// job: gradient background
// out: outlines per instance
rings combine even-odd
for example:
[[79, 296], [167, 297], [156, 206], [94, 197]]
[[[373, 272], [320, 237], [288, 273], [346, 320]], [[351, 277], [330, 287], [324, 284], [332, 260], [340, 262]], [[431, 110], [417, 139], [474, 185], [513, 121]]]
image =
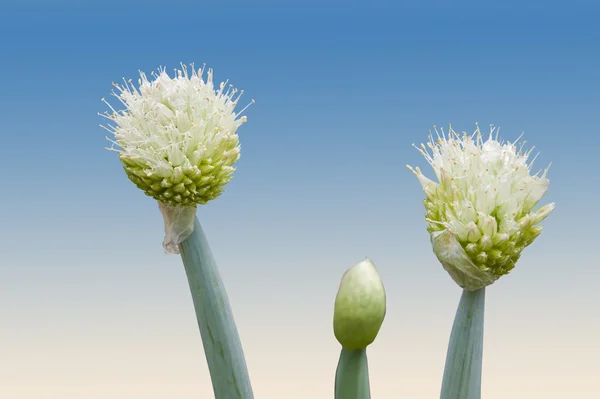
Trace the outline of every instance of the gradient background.
[[598, 257], [600, 50], [599, 9], [579, 1], [497, 5], [421, 2], [402, 6], [305, 1], [211, 4], [149, 1], [121, 4], [113, 0], [96, 3], [53, 1], [51, 6], [30, 1], [0, 5], [0, 110], [2, 131], [0, 233], [0, 399], [41, 398], [211, 398], [212, 390], [181, 258], [163, 254], [163, 222], [155, 202], [129, 183], [115, 154], [102, 149], [107, 145], [97, 112], [106, 109], [99, 99], [110, 96], [111, 82], [165, 65], [170, 71], [182, 62], [208, 63], [218, 81], [229, 79], [258, 102], [247, 110], [249, 122], [239, 130], [243, 153], [235, 177], [220, 199], [198, 210], [221, 270], [238, 324], [257, 399], [331, 398], [339, 348], [331, 330], [333, 302], [342, 272], [368, 255], [377, 265], [388, 293], [388, 314], [378, 338], [368, 351], [373, 398], [438, 398], [450, 329], [461, 291], [441, 268], [431, 251], [425, 227], [422, 189], [405, 165], [421, 166], [431, 176], [427, 163], [410, 144], [424, 142], [433, 124], [472, 132], [475, 123], [500, 126], [502, 138], [513, 140], [520, 134], [541, 153], [535, 164], [541, 169], [551, 162], [549, 191], [543, 203], [555, 201], [558, 207], [545, 223], [545, 231], [525, 253], [514, 272], [493, 285], [487, 292], [483, 393], [485, 399], [600, 398], [600, 263]]

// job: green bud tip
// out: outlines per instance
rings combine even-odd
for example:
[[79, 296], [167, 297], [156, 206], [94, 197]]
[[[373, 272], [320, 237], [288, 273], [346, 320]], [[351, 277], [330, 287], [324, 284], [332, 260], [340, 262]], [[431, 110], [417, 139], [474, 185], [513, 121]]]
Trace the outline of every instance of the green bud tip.
[[346, 271], [341, 280], [340, 286], [335, 300], [333, 325], [335, 337], [346, 350], [364, 349], [374, 341], [382, 325], [386, 312], [386, 296], [383, 284], [375, 266], [371, 260], [367, 258]]

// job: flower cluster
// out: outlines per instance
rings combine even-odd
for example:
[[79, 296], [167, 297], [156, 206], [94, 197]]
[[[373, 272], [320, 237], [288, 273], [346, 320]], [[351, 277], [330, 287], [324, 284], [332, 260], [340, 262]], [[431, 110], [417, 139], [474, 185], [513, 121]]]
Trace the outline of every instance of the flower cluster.
[[433, 181], [424, 176], [419, 168], [407, 167], [416, 175], [426, 194], [424, 204], [434, 252], [451, 277], [464, 289], [473, 290], [487, 286], [513, 269], [523, 250], [543, 231], [538, 224], [549, 215], [555, 204], [549, 204], [532, 211], [548, 189], [549, 182], [546, 176], [548, 168], [533, 175], [530, 173], [533, 162], [527, 163], [532, 150], [525, 153], [513, 143], [503, 143], [493, 134], [495, 129], [491, 128], [489, 137], [485, 142], [478, 127], [473, 135], [458, 134], [450, 128], [448, 135], [435, 129], [436, 137], [431, 136], [427, 146], [416, 147], [433, 168], [438, 182]]
[[151, 81], [140, 71], [139, 90], [128, 80], [122, 86], [112, 83], [119, 91], [113, 93], [127, 109], [118, 112], [103, 99], [112, 111], [100, 115], [112, 120], [115, 125], [103, 126], [114, 135], [112, 150], [117, 151], [127, 175], [136, 186], [161, 203], [177, 207], [188, 207], [203, 204], [219, 196], [235, 170], [233, 164], [239, 159], [240, 151], [237, 129], [247, 119], [234, 111], [243, 90], [239, 92], [223, 82], [217, 91], [213, 85], [212, 70], [207, 70], [208, 80], [203, 80], [204, 68], [196, 71], [192, 65], [190, 75], [186, 66], [182, 65], [182, 70], [177, 70], [174, 78], [169, 77], [164, 68], [151, 75], [156, 79]]

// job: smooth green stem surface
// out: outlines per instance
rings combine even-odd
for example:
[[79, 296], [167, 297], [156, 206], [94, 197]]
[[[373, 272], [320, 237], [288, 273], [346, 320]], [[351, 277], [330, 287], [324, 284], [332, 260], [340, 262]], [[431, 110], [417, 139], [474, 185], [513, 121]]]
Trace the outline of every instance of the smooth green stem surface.
[[451, 333], [446, 360], [440, 399], [481, 399], [482, 360], [483, 356], [483, 342], [485, 299], [485, 288], [474, 291], [463, 291], [458, 307]]
[[366, 349], [352, 350], [342, 349], [336, 372], [335, 383], [335, 399], [370, 399], [370, 391], [367, 356]]
[[245, 360], [240, 340], [225, 289], [221, 280], [218, 269], [199, 221], [196, 217], [193, 233], [180, 244], [180, 251], [185, 268], [190, 288], [212, 382], [215, 399], [253, 399], [253, 394]]

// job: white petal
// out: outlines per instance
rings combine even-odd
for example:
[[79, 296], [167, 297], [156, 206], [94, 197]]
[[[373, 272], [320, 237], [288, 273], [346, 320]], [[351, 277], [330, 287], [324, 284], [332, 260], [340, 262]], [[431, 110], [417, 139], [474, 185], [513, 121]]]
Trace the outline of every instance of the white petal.
[[554, 202], [549, 204], [545, 205], [540, 208], [535, 212], [530, 215], [532, 220], [531, 223], [533, 225], [537, 224], [544, 220], [553, 210], [555, 206]]

